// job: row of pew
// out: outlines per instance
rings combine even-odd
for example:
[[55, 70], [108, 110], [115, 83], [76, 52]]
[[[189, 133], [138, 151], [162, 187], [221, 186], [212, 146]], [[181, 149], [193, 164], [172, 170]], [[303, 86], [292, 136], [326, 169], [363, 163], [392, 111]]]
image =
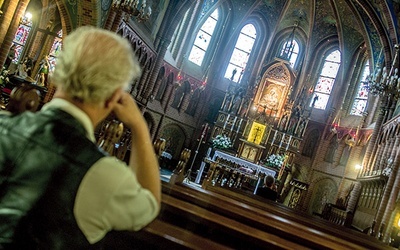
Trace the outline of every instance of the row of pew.
[[124, 240], [112, 236], [113, 241], [110, 248], [118, 246], [114, 249], [244, 249], [364, 249], [394, 249], [368, 235], [342, 227], [320, 218], [297, 211], [277, 203], [255, 196], [233, 192], [228, 189], [218, 188], [205, 190], [185, 183], [171, 184], [163, 181], [162, 188], [162, 206], [160, 214], [157, 219], [141, 231], [134, 233], [126, 233]]

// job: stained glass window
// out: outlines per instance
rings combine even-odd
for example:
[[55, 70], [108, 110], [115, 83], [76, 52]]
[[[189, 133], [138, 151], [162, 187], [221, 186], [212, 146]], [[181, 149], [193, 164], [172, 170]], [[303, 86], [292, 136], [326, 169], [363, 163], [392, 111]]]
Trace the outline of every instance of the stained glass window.
[[251, 51], [255, 42], [256, 36], [256, 30], [253, 24], [246, 24], [242, 29], [237, 40], [235, 47], [230, 59], [227, 69], [225, 73], [225, 77], [231, 79], [234, 70], [236, 70], [236, 74], [234, 74], [233, 81], [235, 82], [239, 82], [247, 64]]
[[370, 75], [369, 63], [369, 59], [365, 64], [363, 72], [360, 79], [360, 82], [358, 86], [358, 90], [355, 96], [351, 111], [350, 112], [351, 115], [356, 115], [361, 116], [365, 110], [366, 109], [368, 96], [367, 79], [368, 75]]
[[299, 51], [299, 46], [297, 41], [293, 39], [292, 41], [288, 41], [283, 44], [282, 49], [280, 55], [281, 56], [290, 53], [286, 50], [291, 47], [288, 44], [289, 42], [292, 43], [291, 45], [293, 48], [292, 54], [290, 55], [289, 62], [292, 68], [293, 68], [297, 60]]
[[211, 40], [213, 34], [217, 23], [218, 21], [218, 9], [216, 9], [207, 19], [200, 29], [196, 36], [193, 47], [192, 48], [188, 58], [189, 60], [190, 61], [200, 66], [201, 66], [205, 55]]
[[53, 72], [56, 64], [56, 58], [57, 58], [60, 51], [61, 51], [62, 45], [62, 30], [61, 30], [57, 33], [57, 37], [55, 37], [54, 41], [49, 53], [50, 71], [51, 72]]
[[339, 50], [335, 50], [326, 57], [319, 77], [313, 93], [312, 101], [310, 104], [310, 106], [314, 105], [314, 108], [321, 109], [325, 109], [329, 99], [340, 65], [341, 61], [341, 55]]
[[15, 44], [15, 55], [13, 61], [13, 63], [18, 63], [18, 62], [21, 58], [23, 51], [29, 36], [29, 34], [32, 28], [32, 21], [29, 14], [27, 13], [23, 18], [16, 32], [13, 41], [14, 46]]

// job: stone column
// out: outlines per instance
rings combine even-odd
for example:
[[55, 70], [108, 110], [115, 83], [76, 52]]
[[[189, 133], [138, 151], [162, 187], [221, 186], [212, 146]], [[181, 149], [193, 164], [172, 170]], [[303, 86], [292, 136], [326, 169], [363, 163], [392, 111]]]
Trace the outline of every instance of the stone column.
[[113, 20], [112, 25], [110, 31], [117, 32], [118, 28], [124, 17], [125, 13], [121, 10], [117, 10], [117, 12]]
[[[389, 140], [387, 140], [385, 144], [386, 144], [385, 148], [382, 155], [381, 154], [381, 159], [379, 165], [379, 169], [382, 170], [387, 167], [387, 160], [390, 158], [393, 151], [395, 142], [395, 138], [390, 137], [393, 135], [387, 135], [389, 136]], [[395, 136], [394, 134], [393, 136]]]
[[365, 171], [369, 171], [372, 166], [371, 165], [371, 155], [375, 155], [372, 153], [376, 152], [376, 150], [377, 144], [376, 146], [378, 136], [382, 125], [383, 123], [387, 102], [387, 97], [383, 97], [383, 99], [380, 108], [379, 114], [375, 124], [374, 130], [371, 136], [371, 138], [368, 144], [363, 163], [363, 169], [365, 169]]
[[6, 59], [13, 41], [16, 32], [21, 18], [24, 14], [26, 10], [29, 0], [12, 1], [10, 0], [8, 4], [4, 4], [3, 8], [4, 14], [0, 26], [0, 45], [1, 43], [0, 50], [0, 66], [4, 65]]
[[[147, 66], [146, 64], [144, 67], [144, 69], [142, 75], [139, 82], [137, 86], [137, 97], [142, 96], [143, 96], [144, 87], [150, 73], [150, 71]], [[143, 98], [146, 99], [148, 98]]]
[[378, 232], [382, 224], [387, 225], [388, 220], [393, 209], [393, 207], [396, 201], [400, 185], [400, 178], [396, 175], [398, 175], [398, 169], [400, 162], [400, 150], [397, 150], [398, 146], [399, 148], [400, 140], [397, 135], [395, 143], [395, 150], [392, 151], [391, 158], [395, 157], [393, 164], [393, 169], [386, 184], [382, 199], [380, 203], [378, 211], [375, 217], [376, 225], [375, 223], [374, 232]]
[[111, 7], [109, 11], [107, 19], [104, 26], [104, 29], [109, 30], [111, 30], [113, 26], [114, 21], [117, 15], [117, 10], [116, 12], [115, 8]]
[[[163, 81], [164, 77], [160, 77], [155, 83], [152, 93], [153, 95], [153, 97], [154, 99], [157, 95], [160, 87]], [[164, 80], [167, 81], [167, 79]]]
[[161, 104], [164, 109], [165, 113], [167, 110], [170, 102], [171, 96], [172, 98], [174, 88], [174, 84], [172, 82], [171, 84], [167, 84], [165, 91], [165, 95], [164, 93], [163, 97], [161, 101]]

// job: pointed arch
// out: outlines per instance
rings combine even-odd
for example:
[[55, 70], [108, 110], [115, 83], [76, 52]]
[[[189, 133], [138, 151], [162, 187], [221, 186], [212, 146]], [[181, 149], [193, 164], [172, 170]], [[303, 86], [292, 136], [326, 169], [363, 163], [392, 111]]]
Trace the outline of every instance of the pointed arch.
[[230, 58], [227, 68], [225, 72], [225, 78], [228, 78], [235, 82], [240, 82], [241, 79], [249, 59], [251, 52], [256, 41], [257, 36], [257, 32], [256, 28], [252, 23], [248, 23], [243, 26], [236, 41], [235, 46]]

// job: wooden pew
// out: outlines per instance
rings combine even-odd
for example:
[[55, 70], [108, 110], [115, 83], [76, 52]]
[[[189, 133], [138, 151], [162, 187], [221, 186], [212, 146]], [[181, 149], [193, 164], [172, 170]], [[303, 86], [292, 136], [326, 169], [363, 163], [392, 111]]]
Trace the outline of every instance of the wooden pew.
[[217, 214], [221, 215], [263, 231], [268, 232], [277, 236], [302, 245], [306, 247], [321, 249], [393, 249], [375, 239], [363, 234], [341, 227], [318, 218], [311, 218], [295, 212], [289, 208], [268, 202], [248, 198], [241, 201], [223, 195], [201, 189], [196, 190], [185, 186], [185, 184], [171, 186], [163, 182], [163, 193], [207, 209]]
[[[162, 207], [160, 219], [167, 222], [189, 230], [193, 233], [201, 237], [209, 239], [217, 243], [233, 249], [311, 249], [271, 233], [264, 231], [211, 211], [206, 209], [163, 193], [162, 200]], [[208, 249], [204, 247], [201, 249]]]
[[163, 221], [158, 218], [143, 229], [137, 232], [110, 232], [106, 237], [104, 243], [105, 244], [104, 249], [111, 250], [121, 250], [144, 249], [172, 249], [176, 250], [185, 249], [196, 249], [200, 250], [205, 249], [216, 249], [225, 250], [232, 249], [195, 234], [189, 231]]

